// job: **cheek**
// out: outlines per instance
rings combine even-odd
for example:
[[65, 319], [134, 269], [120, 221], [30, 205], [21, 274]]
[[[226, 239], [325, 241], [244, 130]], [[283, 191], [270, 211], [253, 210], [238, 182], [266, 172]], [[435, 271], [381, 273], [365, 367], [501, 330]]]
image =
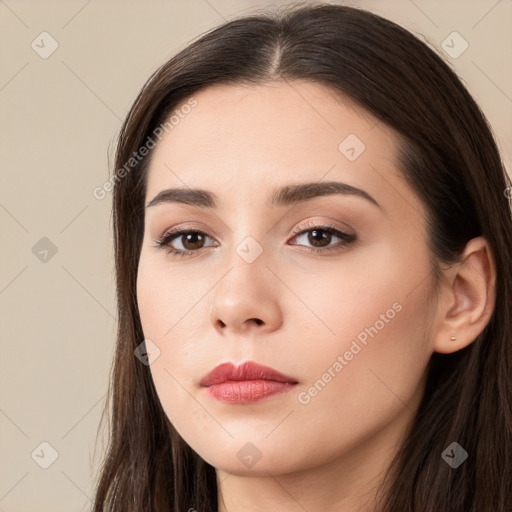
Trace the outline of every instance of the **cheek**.
[[381, 244], [378, 248], [354, 252], [333, 265], [330, 270], [301, 276], [285, 275], [284, 280], [293, 284], [293, 292], [301, 301], [296, 300], [288, 315], [293, 324], [299, 325], [297, 332], [306, 333], [306, 340], [303, 335], [296, 348], [309, 352], [314, 349], [308, 356], [323, 358], [330, 354], [340, 354], [349, 349], [355, 339], [363, 350], [371, 345], [384, 350], [417, 350], [424, 346], [411, 343], [410, 338], [416, 339], [422, 332], [429, 290], [425, 287], [428, 285], [429, 265], [427, 258], [413, 258], [412, 250], [394, 249], [393, 244]]
[[[331, 320], [337, 335], [326, 335], [312, 340], [308, 348], [298, 349], [294, 356], [308, 362], [304, 367], [305, 383], [294, 395], [293, 422], [282, 426], [272, 434], [273, 438], [268, 450], [279, 443], [305, 447], [296, 452], [295, 465], [319, 464], [334, 460], [354, 448], [374, 439], [380, 439], [374, 449], [385, 445], [386, 432], [393, 432], [392, 424], [404, 429], [407, 421], [411, 421], [423, 393], [425, 371], [430, 355], [421, 324], [425, 304], [419, 296], [414, 298], [392, 294], [383, 301], [367, 302], [367, 311], [359, 310], [353, 315]], [[303, 446], [303, 440], [312, 437], [318, 442]], [[396, 442], [396, 438], [387, 440], [391, 443]]]
[[195, 326], [200, 310], [204, 321], [205, 295], [207, 288], [201, 276], [196, 276], [192, 279], [181, 272], [173, 271], [164, 258], [141, 255], [137, 279], [137, 303], [142, 326], [145, 337], [159, 341], [165, 345], [167, 341], [173, 339], [176, 333]]
[[[308, 363], [301, 369], [306, 382], [297, 395], [297, 402], [308, 428], [332, 437], [332, 427], [326, 419], [335, 420], [341, 429], [335, 434], [340, 439], [348, 440], [350, 428], [362, 432], [377, 428], [390, 421], [408, 402], [416, 399], [432, 351], [426, 338], [428, 300], [430, 292], [425, 276], [429, 275], [428, 260], [416, 261], [414, 267], [405, 265], [411, 255], [398, 255], [394, 252], [381, 251], [378, 258], [371, 262], [362, 260], [358, 271], [355, 264], [349, 271], [333, 273], [327, 286], [308, 289], [306, 317], [294, 316], [299, 325], [297, 332], [306, 333], [294, 349], [296, 358]], [[295, 290], [305, 295], [308, 282], [303, 281], [304, 288]]]
[[[209, 304], [207, 294], [209, 286], [200, 275], [192, 279], [188, 276], [170, 271], [170, 267], [164, 260], [141, 255], [137, 280], [137, 300], [140, 319], [145, 339], [151, 340], [158, 348], [160, 352], [159, 357], [151, 363], [150, 368], [155, 385], [161, 400], [170, 406], [165, 410], [179, 411], [186, 407], [187, 393], [183, 390], [192, 388], [192, 384], [202, 376], [200, 372], [205, 355], [204, 341], [209, 337], [203, 330], [209, 314]], [[178, 400], [180, 408], [174, 407]]]

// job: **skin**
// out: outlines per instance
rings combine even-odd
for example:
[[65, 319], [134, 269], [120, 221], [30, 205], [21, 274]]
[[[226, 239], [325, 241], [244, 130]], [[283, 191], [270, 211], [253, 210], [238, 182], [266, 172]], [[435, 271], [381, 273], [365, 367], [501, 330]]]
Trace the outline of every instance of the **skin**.
[[[144, 237], [138, 272], [137, 297], [144, 334], [161, 352], [149, 367], [164, 411], [185, 441], [217, 471], [220, 511], [376, 510], [375, 489], [408, 431], [423, 394], [428, 361], [433, 352], [451, 353], [471, 343], [487, 324], [494, 305], [495, 270], [487, 243], [482, 237], [468, 243], [462, 264], [444, 268], [445, 282], [435, 296], [425, 228], [426, 209], [401, 176], [396, 161], [397, 138], [391, 129], [319, 84], [294, 81], [253, 86], [215, 85], [193, 95], [198, 104], [155, 146], [148, 174], [146, 204], [162, 190], [173, 187], [201, 188], [217, 194], [221, 206], [215, 210], [174, 203], [146, 207]], [[297, 379], [294, 390], [247, 406], [214, 401], [198, 383], [218, 363], [256, 361]], [[344, 182], [368, 192], [382, 207], [353, 195], [322, 196], [295, 205], [268, 207], [265, 202], [274, 188], [290, 183], [332, 181]], [[173, 256], [154, 246], [157, 239], [175, 226], [205, 232], [204, 244], [192, 245], [182, 236], [174, 239], [172, 247], [197, 251], [188, 257]], [[340, 250], [315, 254], [307, 251], [314, 246], [310, 227], [327, 223], [354, 234], [357, 241], [345, 244], [333, 235], [326, 244]], [[343, 356], [361, 333], [375, 324], [395, 303], [401, 307], [356, 354], [338, 373], [332, 369], [339, 355]], [[365, 143], [365, 150], [352, 162], [337, 147], [351, 133]], [[250, 264], [237, 253], [237, 246], [250, 235], [263, 250]], [[250, 441], [262, 457], [250, 468], [236, 454]], [[307, 391], [330, 369], [335, 376], [313, 396]], [[292, 236], [292, 229], [303, 226], [305, 233]], [[299, 402], [299, 394], [311, 397], [307, 404]]]

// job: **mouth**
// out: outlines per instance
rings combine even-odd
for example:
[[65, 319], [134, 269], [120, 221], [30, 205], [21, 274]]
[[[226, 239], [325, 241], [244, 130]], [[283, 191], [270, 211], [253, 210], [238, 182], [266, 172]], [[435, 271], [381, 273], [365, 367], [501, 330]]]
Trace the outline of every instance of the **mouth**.
[[216, 367], [208, 374], [201, 379], [200, 385], [205, 387], [210, 396], [218, 401], [235, 404], [247, 404], [256, 402], [274, 395], [286, 393], [298, 384], [297, 380], [269, 367], [252, 362], [247, 362], [237, 366], [231, 363], [224, 363]]

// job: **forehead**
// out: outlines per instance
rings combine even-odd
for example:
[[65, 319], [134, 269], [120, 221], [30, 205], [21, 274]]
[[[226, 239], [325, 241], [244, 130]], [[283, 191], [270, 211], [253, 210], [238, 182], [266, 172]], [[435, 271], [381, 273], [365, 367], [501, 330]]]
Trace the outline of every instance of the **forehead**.
[[[212, 190], [226, 202], [231, 198], [250, 199], [265, 188], [273, 189], [284, 183], [329, 180], [338, 180], [374, 191], [377, 196], [382, 184], [382, 172], [386, 172], [386, 181], [397, 179], [396, 164], [396, 138], [393, 131], [374, 117], [331, 89], [317, 83], [294, 81], [256, 85], [213, 85], [193, 95], [194, 107], [183, 109], [184, 101], [173, 112], [179, 121], [162, 138], [153, 151], [147, 182], [147, 198], [151, 200], [160, 190], [171, 187], [192, 187]], [[404, 182], [394, 184], [394, 188], [403, 188], [403, 194], [409, 193]]]

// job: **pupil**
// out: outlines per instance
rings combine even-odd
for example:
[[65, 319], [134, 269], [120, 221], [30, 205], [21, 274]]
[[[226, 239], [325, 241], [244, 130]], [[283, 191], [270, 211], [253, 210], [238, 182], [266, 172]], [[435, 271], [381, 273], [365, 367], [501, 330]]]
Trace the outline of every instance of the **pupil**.
[[[194, 249], [201, 248], [200, 244], [202, 237], [203, 236], [199, 233], [190, 233], [184, 236], [186, 240], [184, 244], [183, 244], [186, 249], [187, 245], [190, 241], [192, 243], [192, 247], [189, 247], [189, 249]], [[198, 242], [193, 240], [198, 237], [199, 241], [200, 242]], [[199, 243], [199, 248], [197, 245]]]
[[[313, 244], [313, 245], [317, 245], [319, 241], [322, 248], [323, 246], [328, 245], [329, 242], [328, 237], [330, 237], [330, 234], [323, 230], [312, 230], [310, 235], [309, 238], [309, 242]], [[323, 233], [323, 235], [320, 235], [317, 240], [316, 236], [317, 237], [319, 233]], [[326, 242], [327, 240], [327, 243], [323, 243], [321, 242]]]

